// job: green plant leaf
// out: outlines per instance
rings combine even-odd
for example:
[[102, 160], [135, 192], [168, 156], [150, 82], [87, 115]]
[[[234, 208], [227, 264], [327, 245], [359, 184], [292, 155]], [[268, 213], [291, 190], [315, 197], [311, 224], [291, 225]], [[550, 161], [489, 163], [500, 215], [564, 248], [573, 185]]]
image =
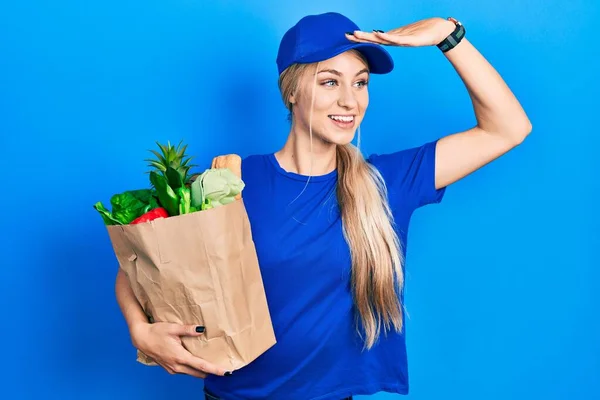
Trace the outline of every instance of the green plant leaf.
[[184, 178], [178, 171], [173, 168], [169, 166], [169, 167], [166, 168], [165, 175], [167, 179], [169, 185], [174, 191], [184, 185]]
[[102, 218], [106, 225], [122, 225], [124, 224], [112, 216], [112, 213], [100, 202], [98, 202], [92, 206], [96, 209], [100, 214]]
[[[185, 149], [186, 150], [188, 145], [186, 143], [177, 153], [179, 158], [182, 158], [185, 153]], [[182, 142], [179, 143], [178, 147], [178, 149], [181, 144]]]
[[148, 167], [149, 166], [150, 166], [163, 172], [165, 171], [165, 167], [163, 165], [156, 161], [152, 160], [147, 160], [145, 161], [149, 161]]
[[191, 199], [191, 194], [190, 189], [184, 186], [181, 187], [177, 189], [177, 193], [179, 197], [179, 214], [181, 215], [190, 213]]
[[113, 195], [110, 200], [112, 207], [111, 216], [124, 224], [128, 224], [136, 218], [143, 214], [144, 210], [149, 203], [151, 196], [151, 191], [148, 189], [141, 189], [139, 190], [133, 190]]
[[201, 206], [201, 210], [206, 210], [214, 208], [214, 207], [211, 200], [207, 198], [205, 198]]
[[167, 154], [168, 150], [168, 147], [170, 147], [170, 142], [168, 141], [166, 146], [161, 144], [157, 141], [156, 143], [164, 154]]
[[177, 195], [169, 185], [165, 176], [159, 174], [154, 171], [150, 172], [150, 180], [155, 189], [160, 203], [162, 207], [166, 209], [170, 216], [178, 215], [179, 211], [179, 198]]
[[165, 164], [166, 162], [166, 160], [162, 154], [155, 150], [148, 150], [156, 156], [156, 159], [148, 159], [144, 161], [152, 161], [156, 162], [160, 164]]

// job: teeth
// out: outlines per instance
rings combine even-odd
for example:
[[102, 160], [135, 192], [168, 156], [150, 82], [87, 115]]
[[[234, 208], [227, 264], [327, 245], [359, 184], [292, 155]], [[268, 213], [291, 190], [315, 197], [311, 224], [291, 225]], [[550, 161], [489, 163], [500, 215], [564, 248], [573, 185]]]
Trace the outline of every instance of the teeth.
[[352, 122], [354, 118], [353, 116], [339, 116], [331, 115], [330, 118], [337, 121], [346, 122]]

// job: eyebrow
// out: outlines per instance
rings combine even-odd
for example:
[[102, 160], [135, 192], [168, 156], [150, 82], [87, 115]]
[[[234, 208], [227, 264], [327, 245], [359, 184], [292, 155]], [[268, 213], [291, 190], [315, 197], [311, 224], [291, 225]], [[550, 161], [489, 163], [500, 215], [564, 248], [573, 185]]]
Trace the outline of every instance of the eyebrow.
[[[326, 69], [319, 71], [318, 74], [327, 72], [338, 76], [342, 76], [343, 74], [340, 72], [336, 70], [332, 69]], [[369, 73], [369, 70], [366, 68], [361, 70], [354, 76], [357, 76], [365, 72]]]

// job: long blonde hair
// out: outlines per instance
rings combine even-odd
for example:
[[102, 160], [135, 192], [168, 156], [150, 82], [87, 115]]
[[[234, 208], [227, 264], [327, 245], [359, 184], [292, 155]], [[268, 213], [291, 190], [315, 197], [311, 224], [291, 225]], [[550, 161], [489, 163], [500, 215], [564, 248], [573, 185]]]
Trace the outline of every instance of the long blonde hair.
[[[378, 339], [383, 325], [385, 334], [392, 325], [397, 332], [401, 332], [403, 325], [403, 319], [401, 295], [404, 284], [402, 246], [394, 228], [394, 221], [387, 197], [387, 189], [382, 176], [374, 166], [366, 162], [360, 150], [360, 127], [358, 127], [358, 146], [352, 144], [338, 145], [336, 150], [338, 178], [337, 187], [337, 197], [341, 212], [344, 236], [349, 246], [352, 260], [351, 277], [354, 303], [358, 312], [356, 316], [357, 333], [362, 337], [359, 325], [361, 321], [365, 332], [364, 347], [369, 350]], [[296, 95], [302, 77], [311, 71], [315, 74], [312, 93], [312, 105], [314, 101], [318, 63], [313, 64], [295, 64], [284, 70], [279, 79], [279, 87], [285, 106], [289, 110], [291, 119], [293, 115], [293, 106], [290, 102], [290, 96]], [[312, 153], [312, 119], [313, 107], [311, 106], [309, 127]], [[368, 65], [363, 56], [358, 51], [352, 51], [358, 56]]]

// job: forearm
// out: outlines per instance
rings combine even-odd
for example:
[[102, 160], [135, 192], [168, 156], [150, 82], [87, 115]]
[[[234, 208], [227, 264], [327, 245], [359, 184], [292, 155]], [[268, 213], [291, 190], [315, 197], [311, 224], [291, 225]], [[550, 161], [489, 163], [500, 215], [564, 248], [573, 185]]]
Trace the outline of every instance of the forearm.
[[500, 135], [516, 143], [520, 142], [531, 132], [531, 124], [525, 112], [519, 102], [500, 75], [475, 47], [465, 38], [457, 46], [444, 54], [456, 70], [467, 88], [472, 101], [478, 127], [489, 133]]
[[149, 322], [141, 306], [137, 300], [130, 285], [129, 280], [125, 273], [119, 268], [115, 284], [115, 290], [117, 301], [126, 321], [133, 341], [134, 339], [134, 332], [136, 327]]

